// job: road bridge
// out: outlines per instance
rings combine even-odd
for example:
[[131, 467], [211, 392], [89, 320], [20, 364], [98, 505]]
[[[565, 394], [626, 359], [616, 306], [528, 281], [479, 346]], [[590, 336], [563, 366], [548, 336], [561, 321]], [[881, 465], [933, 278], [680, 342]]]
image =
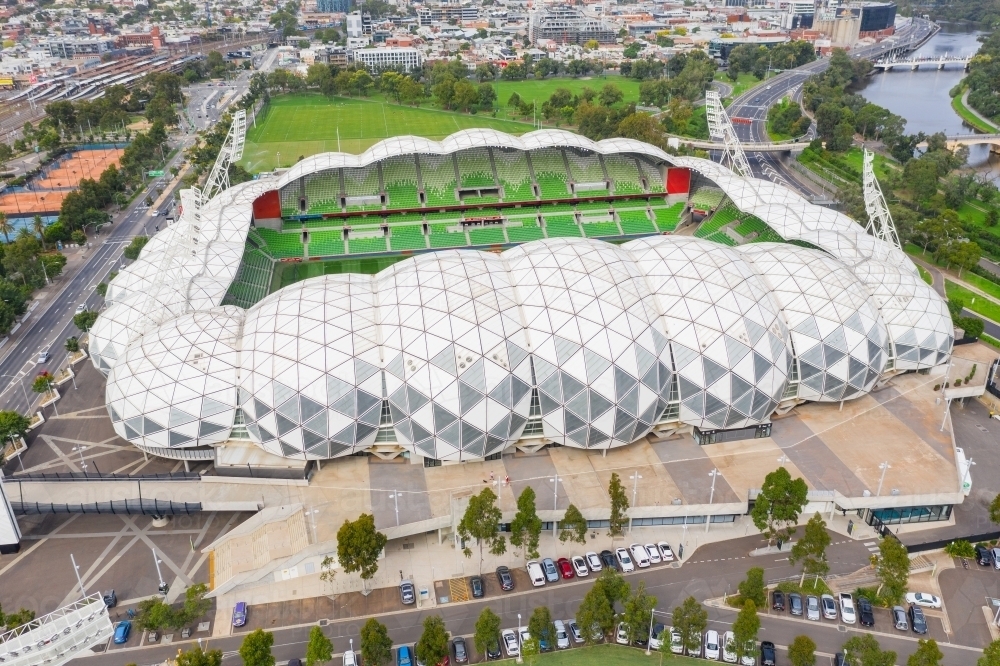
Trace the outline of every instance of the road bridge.
[[943, 56], [936, 58], [885, 59], [872, 63], [873, 69], [885, 72], [891, 71], [895, 68], [908, 68], [912, 71], [918, 71], [922, 65], [924, 68], [931, 67], [937, 70], [941, 70], [948, 66], [960, 65], [967, 71], [973, 55], [966, 56]]
[[[810, 145], [810, 140], [789, 140], [774, 142], [756, 142], [744, 141], [740, 143], [747, 154], [759, 152], [766, 153], [774, 153], [798, 151], [802, 151]], [[948, 149], [953, 150], [959, 146], [989, 145], [992, 152], [1000, 153], [1000, 134], [958, 134], [945, 136]], [[672, 135], [671, 138], [677, 139], [683, 145], [703, 150], [721, 150], [725, 147], [722, 142], [716, 142], [712, 141]], [[925, 148], [928, 142], [924, 141], [916, 147]]]

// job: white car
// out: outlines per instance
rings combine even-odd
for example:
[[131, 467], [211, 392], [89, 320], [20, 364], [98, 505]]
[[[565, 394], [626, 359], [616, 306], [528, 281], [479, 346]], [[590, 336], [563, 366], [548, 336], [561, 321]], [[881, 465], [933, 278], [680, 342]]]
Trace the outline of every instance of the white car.
[[683, 652], [682, 638], [680, 632], [670, 626], [671, 652], [674, 654], [682, 654]]
[[816, 621], [820, 621], [820, 608], [819, 599], [813, 595], [808, 595], [806, 601], [806, 616], [807, 620]]
[[653, 544], [646, 544], [644, 547], [648, 554], [648, 557], [651, 564], [657, 564], [661, 562], [660, 554], [658, 548]]
[[720, 638], [718, 632], [715, 630], [710, 630], [705, 633], [704, 648], [704, 658], [711, 660], [718, 661], [720, 654]]
[[75, 314], [80, 314], [87, 311], [87, 307], [86, 304], [80, 303], [77, 307], [75, 311]]
[[559, 649], [568, 649], [570, 646], [570, 639], [564, 623], [560, 620], [554, 620], [554, 625], [556, 640], [556, 647]]
[[840, 593], [841, 620], [846, 624], [856, 624], [856, 617], [853, 597], [848, 593]]
[[618, 548], [616, 551], [616, 555], [620, 565], [622, 572], [632, 572], [635, 570], [635, 566], [632, 561], [627, 550], [624, 548]]
[[629, 550], [633, 559], [639, 568], [646, 568], [650, 566], [650, 560], [647, 551], [643, 545], [637, 543], [630, 545]]
[[663, 640], [667, 637], [668, 628], [661, 624], [655, 624], [653, 627], [653, 632], [649, 639], [649, 648], [653, 651], [658, 651], [661, 649]]
[[938, 609], [942, 607], [941, 598], [925, 593], [906, 593], [905, 598], [908, 603], [927, 608]]
[[823, 594], [820, 599], [824, 618], [830, 620], [838, 620], [838, 615], [837, 608], [835, 600], [833, 596], [829, 594]]
[[741, 661], [742, 666], [756, 666], [757, 645], [754, 639], [748, 640], [744, 655]]
[[508, 657], [517, 657], [520, 653], [520, 648], [516, 632], [513, 628], [502, 631], [501, 636], [504, 650]]
[[575, 620], [571, 619], [566, 621], [566, 624], [569, 630], [570, 635], [575, 643], [583, 643], [584, 639], [580, 630]]
[[599, 556], [596, 552], [591, 551], [586, 553], [585, 556], [586, 561], [589, 568], [592, 572], [599, 572], [602, 570], [603, 566]]
[[722, 660], [727, 663], [737, 663], [737, 656], [735, 650], [735, 635], [733, 631], [728, 631], [723, 634], [722, 641]]
[[685, 653], [689, 656], [696, 657], [700, 657], [702, 653], [702, 646], [703, 638], [701, 634], [696, 634], [695, 637], [698, 641], [694, 649], [688, 649]]
[[626, 623], [623, 622], [618, 624], [616, 632], [615, 639], [616, 643], [623, 645], [629, 645], [628, 634], [628, 627]]
[[674, 560], [674, 556], [670, 547], [667, 542], [662, 541], [657, 544], [657, 546], [660, 552], [661, 558], [663, 562], [668, 562]]
[[346, 651], [343, 656], [343, 666], [357, 666], [357, 661], [355, 653], [352, 651]]
[[520, 645], [523, 647], [524, 644], [530, 640], [530, 631], [526, 628], [522, 628], [520, 631]]
[[589, 570], [583, 557], [579, 556], [573, 556], [571, 559], [572, 566], [577, 577], [584, 577], [589, 576]]

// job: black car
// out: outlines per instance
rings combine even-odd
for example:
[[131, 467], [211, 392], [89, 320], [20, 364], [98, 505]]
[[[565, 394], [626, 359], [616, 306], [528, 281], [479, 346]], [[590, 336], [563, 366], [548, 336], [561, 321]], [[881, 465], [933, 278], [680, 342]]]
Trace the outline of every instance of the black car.
[[803, 616], [803, 604], [801, 595], [793, 592], [789, 594], [789, 609], [791, 614], [797, 616]]
[[618, 569], [617, 561], [613, 553], [609, 550], [603, 550], [600, 554], [600, 558], [604, 566], [604, 567], [616, 570]]
[[774, 643], [770, 641], [762, 641], [760, 645], [761, 655], [761, 666], [776, 666], [776, 655]]
[[113, 589], [103, 595], [103, 600], [107, 608], [111, 608], [116, 606], [118, 602], [116, 594], [114, 589]]
[[473, 598], [482, 598], [484, 595], [484, 584], [483, 579], [479, 576], [474, 576], [469, 580]]
[[993, 563], [993, 559], [991, 550], [985, 547], [976, 545], [975, 550], [975, 556], [977, 563], [981, 566], [991, 566]]
[[927, 624], [921, 608], [914, 605], [910, 605], [909, 609], [910, 625], [914, 633], [923, 634], [927, 634]]
[[496, 569], [496, 575], [499, 583], [502, 590], [506, 591], [510, 591], [514, 589], [514, 580], [508, 567], [504, 566], [501, 566]]
[[468, 663], [468, 654], [466, 646], [465, 639], [461, 637], [457, 637], [453, 639], [453, 646], [455, 661], [457, 663]]
[[861, 625], [869, 627], [875, 626], [874, 616], [872, 604], [866, 597], [858, 597], [858, 613]]
[[772, 610], [785, 611], [785, 598], [784, 593], [778, 590], [774, 590], [772, 597]]
[[410, 605], [415, 603], [415, 589], [412, 582], [404, 580], [400, 583], [399, 587], [401, 598], [401, 602], [405, 605]]
[[486, 654], [487, 659], [501, 659], [502, 655], [500, 641], [498, 637], [494, 637], [487, 645]]

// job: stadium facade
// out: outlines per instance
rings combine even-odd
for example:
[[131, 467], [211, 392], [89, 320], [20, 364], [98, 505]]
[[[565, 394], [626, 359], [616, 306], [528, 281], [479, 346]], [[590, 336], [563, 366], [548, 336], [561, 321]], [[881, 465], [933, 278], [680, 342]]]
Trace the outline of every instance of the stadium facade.
[[[543, 130], [516, 137], [489, 130], [466, 130], [438, 142], [416, 137], [389, 138], [359, 155], [327, 153], [307, 158], [284, 172], [232, 187], [202, 205], [186, 190], [179, 220], [153, 237], [138, 258], [109, 284], [106, 307], [90, 333], [89, 352], [95, 366], [108, 376], [106, 400], [116, 432], [145, 451], [162, 456], [211, 458], [213, 449], [228, 442], [249, 442], [278, 458], [309, 461], [368, 451], [406, 453], [434, 461], [482, 460], [510, 448], [551, 444], [597, 450], [628, 445], [652, 432], [690, 431], [700, 443], [767, 436], [771, 415], [805, 401], [834, 403], [864, 396], [885, 377], [948, 363], [954, 330], [945, 304], [900, 250], [868, 234], [854, 219], [811, 203], [779, 184], [742, 177], [709, 160], [672, 156], [651, 145], [623, 138], [595, 142], [567, 131]], [[274, 266], [305, 270], [317, 257], [381, 258], [394, 252], [408, 257], [373, 274], [319, 274], [266, 295]]]

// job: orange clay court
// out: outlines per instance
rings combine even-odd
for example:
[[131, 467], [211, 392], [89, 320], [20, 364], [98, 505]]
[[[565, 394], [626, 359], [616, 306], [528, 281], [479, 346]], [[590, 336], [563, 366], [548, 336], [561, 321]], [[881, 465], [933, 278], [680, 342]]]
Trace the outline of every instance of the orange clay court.
[[123, 150], [112, 148], [80, 151], [60, 160], [41, 177], [31, 182], [32, 191], [6, 193], [0, 197], [0, 212], [14, 216], [26, 214], [47, 213], [58, 211], [65, 196], [79, 185], [83, 178], [98, 179], [103, 171], [111, 164], [118, 164]]

